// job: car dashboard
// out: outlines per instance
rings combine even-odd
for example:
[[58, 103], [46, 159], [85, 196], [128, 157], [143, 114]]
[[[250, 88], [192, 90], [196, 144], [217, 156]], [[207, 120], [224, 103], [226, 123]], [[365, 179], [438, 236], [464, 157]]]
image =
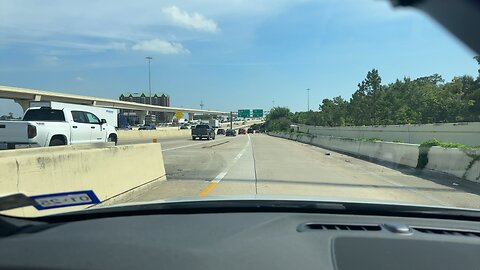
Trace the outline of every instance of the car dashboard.
[[123, 216], [81, 220], [71, 222], [29, 227], [11, 235], [0, 237], [0, 269], [182, 269], [333, 269], [342, 270], [365, 269], [463, 269], [480, 269], [480, 227], [477, 221], [466, 221], [385, 216], [324, 214], [284, 212], [227, 212], [223, 213], [201, 213]]

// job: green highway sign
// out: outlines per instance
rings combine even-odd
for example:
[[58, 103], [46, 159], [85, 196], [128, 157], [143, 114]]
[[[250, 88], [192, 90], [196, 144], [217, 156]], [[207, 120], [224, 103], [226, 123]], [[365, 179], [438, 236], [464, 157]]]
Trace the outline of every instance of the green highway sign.
[[250, 116], [250, 110], [248, 109], [244, 109], [242, 110], [238, 110], [238, 114], [237, 117], [242, 118], [249, 118]]
[[254, 117], [263, 117], [264, 115], [263, 109], [254, 109], [252, 110], [253, 116]]

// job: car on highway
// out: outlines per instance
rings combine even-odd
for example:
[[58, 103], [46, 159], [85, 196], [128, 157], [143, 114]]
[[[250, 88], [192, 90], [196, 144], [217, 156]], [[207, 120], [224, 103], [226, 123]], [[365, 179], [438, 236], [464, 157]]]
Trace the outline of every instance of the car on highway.
[[251, 128], [248, 128], [247, 130], [247, 134], [253, 134], [254, 132], [255, 131]]
[[140, 130], [156, 130], [156, 126], [154, 125], [144, 125], [142, 126], [141, 126], [137, 129]]
[[0, 121], [0, 149], [9, 149], [39, 147], [56, 146], [75, 144], [86, 144], [108, 142], [113, 142], [117, 143], [117, 134], [115, 126], [117, 117], [112, 109], [101, 108], [89, 106], [56, 102], [30, 102], [31, 106], [25, 112], [22, 121]]
[[197, 124], [194, 129], [192, 127], [191, 132], [192, 140], [206, 138], [204, 139], [211, 140], [211, 139], [214, 140], [215, 138], [215, 129], [209, 125], [207, 124]]
[[225, 135], [228, 136], [236, 136], [236, 131], [233, 129], [227, 129]]
[[217, 129], [217, 135], [225, 135], [225, 131], [226, 133], [225, 129], [221, 128]]
[[188, 126], [186, 125], [182, 125], [181, 124], [180, 129], [185, 130], [183, 129], [188, 129]]
[[243, 128], [239, 128], [238, 130], [238, 134], [241, 135], [242, 134], [246, 134], [246, 130]]

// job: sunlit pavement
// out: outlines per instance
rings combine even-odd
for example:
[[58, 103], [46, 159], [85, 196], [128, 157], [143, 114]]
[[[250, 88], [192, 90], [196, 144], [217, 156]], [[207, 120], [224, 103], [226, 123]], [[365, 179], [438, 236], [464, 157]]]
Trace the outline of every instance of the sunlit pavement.
[[480, 208], [480, 200], [479, 191], [462, 186], [461, 180], [451, 177], [428, 175], [412, 169], [387, 167], [313, 146], [270, 136], [263, 134], [250, 134], [233, 137], [217, 136], [217, 140], [207, 141], [193, 141], [189, 138], [161, 139], [168, 182], [157, 183], [137, 194], [131, 201], [146, 201], [197, 196], [250, 195], [280, 195], [307, 196], [326, 199], [379, 201], [458, 207]]

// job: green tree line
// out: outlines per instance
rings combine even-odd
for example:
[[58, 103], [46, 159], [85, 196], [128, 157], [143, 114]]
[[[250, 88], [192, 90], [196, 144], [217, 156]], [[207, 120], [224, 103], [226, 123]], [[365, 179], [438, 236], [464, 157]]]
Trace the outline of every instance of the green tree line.
[[[291, 123], [296, 123], [320, 126], [353, 126], [376, 125], [411, 124], [440, 123], [445, 122], [473, 122], [480, 121], [480, 67], [476, 78], [466, 75], [454, 77], [450, 82], [445, 82], [441, 75], [437, 74], [413, 79], [406, 77], [389, 84], [383, 84], [378, 69], [373, 69], [368, 72], [365, 79], [357, 85], [357, 89], [348, 101], [340, 96], [329, 99], [324, 99], [320, 105], [318, 111], [299, 112], [293, 113], [286, 108], [275, 107], [267, 117], [267, 130], [288, 130]], [[475, 59], [480, 66], [480, 57], [476, 55]]]

